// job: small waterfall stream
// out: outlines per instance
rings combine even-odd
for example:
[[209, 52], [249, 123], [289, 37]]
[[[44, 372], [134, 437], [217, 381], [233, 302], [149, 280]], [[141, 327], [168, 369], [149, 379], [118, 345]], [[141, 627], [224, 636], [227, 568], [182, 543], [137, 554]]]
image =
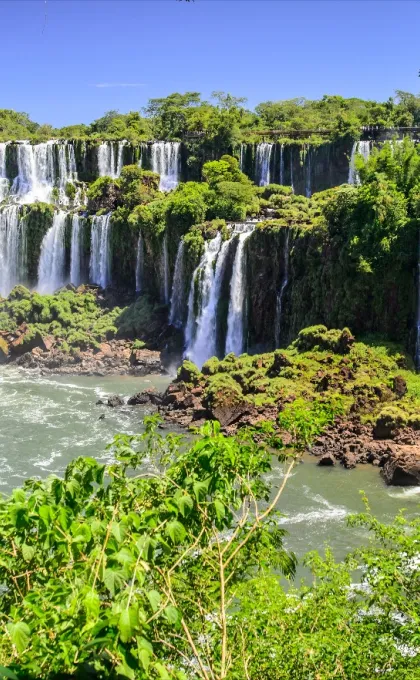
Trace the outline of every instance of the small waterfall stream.
[[40, 293], [47, 294], [51, 294], [64, 285], [65, 281], [65, 225], [67, 214], [63, 211], [59, 211], [54, 214], [53, 224], [45, 235], [41, 245], [41, 250], [38, 271], [38, 289]]
[[166, 192], [176, 188], [179, 182], [180, 157], [179, 153], [180, 149], [180, 142], [165, 142], [161, 141], [152, 143], [151, 158], [152, 170], [160, 175], [160, 179], [159, 190]]
[[144, 239], [141, 231], [140, 231], [137, 244], [136, 268], [135, 277], [136, 292], [142, 292], [144, 284]]
[[19, 206], [15, 205], [10, 205], [3, 208], [0, 212], [0, 296], [6, 297], [16, 284], [21, 283], [25, 280], [26, 254], [26, 244], [25, 221], [20, 219], [19, 210]]
[[250, 231], [239, 234], [238, 239], [238, 243], [234, 261], [231, 281], [230, 286], [230, 296], [225, 354], [228, 354], [232, 352], [238, 356], [244, 351], [244, 315], [246, 284], [245, 253], [245, 244], [251, 233]]
[[184, 311], [184, 248], [185, 244], [183, 239], [181, 239], [178, 246], [177, 254], [175, 264], [171, 298], [171, 303], [169, 319], [169, 323], [177, 328], [181, 328], [183, 323]]
[[356, 185], [360, 184], [360, 178], [356, 168], [355, 163], [357, 155], [362, 155], [366, 162], [369, 157], [371, 148], [371, 141], [358, 141], [353, 144], [350, 161], [349, 167], [348, 184]]
[[264, 142], [257, 145], [256, 156], [256, 181], [259, 186], [264, 186], [270, 184], [270, 166], [272, 151], [274, 145], [269, 143]]
[[163, 300], [165, 304], [169, 304], [170, 300], [170, 277], [169, 264], [168, 245], [167, 230], [165, 232], [162, 244], [162, 258], [163, 280]]
[[91, 241], [90, 270], [90, 278], [91, 282], [105, 288], [111, 283], [110, 248], [110, 232], [111, 212], [106, 215], [98, 216], [94, 216], [92, 220]]
[[279, 181], [280, 185], [283, 185], [284, 181], [284, 144], [281, 144], [280, 149], [280, 172]]
[[4, 200], [9, 192], [9, 182], [7, 178], [6, 167], [6, 154], [8, 143], [4, 142], [0, 144], [0, 202]]
[[285, 289], [288, 283], [289, 261], [289, 242], [290, 232], [289, 228], [285, 228], [285, 235], [283, 255], [283, 276], [280, 288], [277, 295], [276, 304], [275, 329], [275, 348], [279, 347], [280, 343], [283, 299]]
[[311, 148], [309, 144], [305, 150], [305, 194], [307, 198], [310, 198], [312, 194], [311, 187]]
[[70, 257], [70, 281], [74, 286], [78, 286], [82, 283], [81, 266], [82, 255], [81, 242], [81, 237], [82, 225], [80, 216], [75, 213], [72, 217], [71, 248]]

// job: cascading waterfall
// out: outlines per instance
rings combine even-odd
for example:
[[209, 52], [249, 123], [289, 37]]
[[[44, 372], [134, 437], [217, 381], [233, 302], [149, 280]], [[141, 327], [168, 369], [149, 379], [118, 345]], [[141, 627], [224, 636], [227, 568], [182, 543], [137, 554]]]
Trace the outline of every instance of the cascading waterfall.
[[283, 185], [284, 181], [284, 144], [281, 144], [280, 149], [280, 174], [279, 181], [280, 185]]
[[277, 295], [276, 304], [275, 329], [275, 348], [279, 347], [280, 343], [282, 312], [284, 292], [288, 283], [289, 261], [289, 239], [290, 233], [288, 228], [286, 228], [283, 255], [283, 276], [280, 288]]
[[7, 178], [6, 169], [6, 153], [8, 142], [4, 143], [0, 143], [0, 202], [5, 199], [9, 191], [9, 182]]
[[197, 321], [197, 328], [194, 343], [189, 354], [197, 365], [201, 366], [211, 357], [216, 355], [217, 351], [217, 311], [227, 256], [232, 243], [232, 240], [223, 242], [217, 254], [216, 266], [213, 265], [214, 273], [208, 285], [208, 294], [204, 303], [202, 306], [200, 315]]
[[98, 171], [100, 177], [104, 176], [108, 176], [112, 178], [116, 178], [115, 165], [115, 159], [114, 146], [115, 146], [113, 142], [104, 142], [99, 145], [97, 153], [98, 155]]
[[104, 288], [110, 285], [111, 279], [110, 252], [110, 230], [111, 212], [106, 215], [98, 216], [94, 216], [92, 220], [91, 239], [90, 272], [90, 281]]
[[242, 144], [240, 146], [240, 168], [241, 172], [243, 172], [244, 164], [244, 150], [245, 146], [246, 145]]
[[162, 246], [162, 257], [163, 279], [163, 299], [165, 304], [169, 304], [170, 300], [170, 276], [169, 265], [168, 246], [167, 233], [165, 230]]
[[73, 144], [60, 143], [55, 140], [50, 141], [32, 146], [29, 142], [20, 142], [17, 146], [17, 158], [18, 174], [12, 183], [11, 194], [21, 203], [32, 203], [36, 201], [52, 202], [53, 190], [58, 189], [58, 201], [63, 204], [68, 204], [68, 199], [65, 194], [66, 185], [77, 178], [75, 158]]
[[11, 205], [3, 208], [0, 212], [0, 295], [6, 297], [16, 284], [23, 282], [25, 278], [26, 254], [26, 244], [25, 221], [19, 219], [19, 206], [15, 205]]
[[311, 150], [310, 146], [307, 146], [305, 154], [305, 194], [307, 198], [310, 198], [312, 194], [311, 187]]
[[265, 186], [270, 184], [270, 168], [271, 156], [273, 148], [273, 144], [268, 143], [264, 142], [257, 145], [256, 156], [256, 176], [259, 186]]
[[144, 239], [141, 231], [140, 232], [137, 245], [136, 270], [135, 274], [136, 286], [136, 292], [140, 292], [143, 290], [144, 280]]
[[[202, 310], [206, 308], [209, 300], [210, 292], [215, 273], [214, 266], [222, 241], [221, 235], [219, 232], [216, 237], [210, 241], [206, 242], [204, 252], [199, 263], [194, 272], [191, 281], [188, 302], [188, 316], [185, 334], [186, 356], [199, 365], [201, 360], [195, 342]], [[196, 299], [195, 292], [197, 283], [199, 286], [199, 295], [200, 309], [196, 320]], [[202, 364], [208, 357], [207, 355]]]
[[293, 149], [294, 148], [290, 147], [290, 185], [293, 193], [294, 193], [294, 189], [293, 172]]
[[185, 244], [182, 238], [179, 243], [175, 264], [171, 298], [171, 303], [169, 319], [169, 323], [177, 328], [182, 328], [184, 309], [184, 248]]
[[82, 225], [80, 216], [78, 214], [74, 214], [72, 218], [71, 252], [70, 253], [70, 281], [73, 285], [78, 286], [82, 283], [81, 266], [82, 251], [81, 246], [81, 239]]
[[360, 178], [356, 168], [355, 163], [357, 155], [362, 155], [365, 161], [369, 158], [371, 145], [370, 141], [358, 141], [353, 144], [351, 155], [349, 168], [348, 183], [355, 185], [360, 184]]
[[232, 352], [238, 356], [244, 351], [244, 315], [246, 284], [245, 256], [245, 244], [252, 232], [242, 232], [238, 238], [238, 243], [233, 266], [232, 276], [230, 284], [230, 300], [229, 304], [225, 355]]
[[53, 293], [65, 284], [65, 231], [66, 213], [63, 211], [59, 211], [54, 214], [53, 224], [45, 235], [41, 245], [41, 250], [38, 271], [38, 289], [40, 293], [47, 294]]
[[166, 192], [176, 188], [179, 182], [179, 174], [180, 156], [179, 158], [180, 143], [176, 142], [154, 142], [152, 145], [151, 160], [153, 172], [158, 173], [160, 177], [159, 189]]

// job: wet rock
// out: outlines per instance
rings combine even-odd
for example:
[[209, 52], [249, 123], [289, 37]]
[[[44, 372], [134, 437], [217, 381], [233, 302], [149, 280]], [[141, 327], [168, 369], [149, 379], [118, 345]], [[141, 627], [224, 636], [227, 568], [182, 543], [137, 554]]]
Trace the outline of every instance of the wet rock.
[[342, 456], [341, 462], [346, 469], [351, 469], [355, 468], [358, 461], [358, 455], [355, 453], [348, 451], [346, 451]]
[[114, 395], [110, 397], [109, 397], [107, 401], [108, 406], [113, 408], [117, 407], [125, 405], [124, 404], [124, 402], [122, 398], [118, 395]]
[[224, 428], [242, 419], [244, 416], [251, 415], [254, 410], [251, 405], [243, 402], [230, 405], [216, 405], [211, 410], [211, 415], [214, 420], [218, 420], [222, 428]]
[[322, 455], [317, 464], [319, 466], [332, 466], [336, 465], [336, 458], [331, 454], [326, 454]]
[[420, 446], [401, 446], [395, 448], [393, 453], [384, 465], [381, 471], [384, 479], [388, 485], [411, 486], [415, 486], [420, 484]]

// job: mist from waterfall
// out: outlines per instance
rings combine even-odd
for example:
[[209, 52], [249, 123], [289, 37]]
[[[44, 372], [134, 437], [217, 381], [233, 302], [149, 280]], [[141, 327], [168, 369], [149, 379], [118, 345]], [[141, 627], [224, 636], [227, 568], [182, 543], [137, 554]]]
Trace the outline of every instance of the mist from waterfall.
[[371, 141], [358, 141], [354, 143], [352, 149], [349, 167], [348, 184], [356, 185], [360, 184], [360, 178], [356, 168], [356, 158], [359, 154], [364, 158], [365, 162], [368, 160], [370, 154], [371, 146]]
[[264, 142], [257, 145], [256, 154], [256, 182], [260, 186], [265, 186], [270, 184], [270, 167], [272, 151], [274, 144]]
[[183, 239], [181, 239], [178, 246], [177, 254], [175, 264], [171, 297], [171, 302], [169, 318], [169, 323], [177, 328], [182, 328], [184, 313], [184, 253], [185, 243]]
[[82, 246], [81, 248], [82, 222], [80, 216], [77, 214], [73, 214], [72, 219], [71, 245], [70, 258], [70, 282], [75, 286], [79, 286], [82, 282]]
[[137, 246], [136, 265], [135, 278], [136, 292], [142, 292], [144, 284], [144, 240], [141, 230], [138, 239]]
[[110, 242], [111, 220], [111, 212], [106, 215], [92, 217], [91, 242], [90, 268], [90, 281], [105, 289], [111, 282]]
[[180, 142], [165, 142], [161, 141], [152, 143], [151, 158], [152, 170], [160, 175], [159, 190], [166, 192], [176, 188], [179, 182], [180, 158]]
[[1, 209], [0, 214], [0, 296], [6, 297], [10, 292], [14, 286], [24, 281], [26, 277], [26, 242], [25, 221], [20, 219], [20, 210], [18, 205], [9, 205]]
[[54, 214], [52, 225], [44, 236], [41, 246], [41, 250], [38, 271], [38, 291], [43, 294], [50, 294], [54, 292], [65, 284], [65, 226], [67, 214], [63, 211], [59, 211]]
[[289, 265], [289, 244], [290, 230], [286, 227], [285, 232], [284, 246], [283, 253], [283, 275], [281, 284], [277, 296], [276, 301], [275, 330], [275, 348], [279, 347], [280, 343], [283, 302], [284, 292], [288, 283]]
[[227, 331], [225, 350], [225, 355], [232, 352], [238, 356], [244, 351], [244, 316], [246, 285], [245, 252], [245, 244], [251, 233], [250, 231], [239, 234], [237, 246], [230, 285], [230, 297], [228, 314]]

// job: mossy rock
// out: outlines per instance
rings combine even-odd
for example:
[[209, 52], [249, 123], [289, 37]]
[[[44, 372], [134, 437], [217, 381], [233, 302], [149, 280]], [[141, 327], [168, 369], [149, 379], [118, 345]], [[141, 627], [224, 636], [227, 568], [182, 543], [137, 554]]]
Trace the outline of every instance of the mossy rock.
[[4, 338], [0, 337], [0, 364], [5, 363], [8, 357], [9, 349], [8, 344]]
[[192, 362], [186, 359], [182, 364], [178, 370], [177, 375], [177, 382], [183, 382], [187, 384], [197, 384], [202, 374], [197, 366]]
[[379, 413], [374, 426], [373, 434], [375, 439], [393, 439], [397, 433], [399, 429], [407, 425], [408, 421], [408, 415], [403, 410], [396, 407], [386, 407]]
[[336, 329], [328, 329], [323, 325], [316, 325], [304, 329], [300, 331], [297, 338], [292, 345], [300, 351], [321, 350], [331, 351], [340, 354], [345, 354], [349, 353], [355, 341], [355, 339], [347, 327], [342, 330]]

